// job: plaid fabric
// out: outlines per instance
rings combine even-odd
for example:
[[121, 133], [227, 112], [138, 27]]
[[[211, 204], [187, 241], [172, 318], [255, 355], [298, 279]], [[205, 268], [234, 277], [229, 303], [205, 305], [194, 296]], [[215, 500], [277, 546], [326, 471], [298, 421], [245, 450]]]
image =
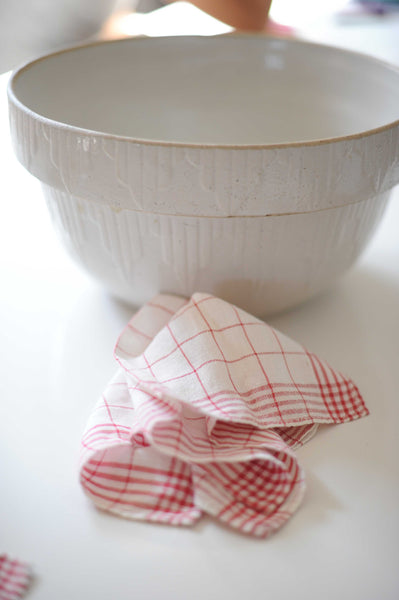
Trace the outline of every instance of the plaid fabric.
[[244, 532], [264, 537], [281, 526], [294, 512], [302, 500], [305, 487], [303, 472], [293, 451], [312, 437], [320, 423], [343, 423], [367, 415], [368, 411], [354, 383], [288, 337], [236, 307], [210, 295], [196, 294], [189, 300], [163, 294], [145, 305], [132, 319], [117, 342], [115, 355], [119, 368], [92, 414], [82, 441], [81, 482], [86, 492], [98, 507], [131, 518], [175, 524], [192, 524], [205, 512]]
[[30, 569], [26, 563], [10, 558], [4, 554], [0, 556], [0, 600], [15, 600], [21, 598], [25, 593], [28, 587], [30, 581], [31, 575]]

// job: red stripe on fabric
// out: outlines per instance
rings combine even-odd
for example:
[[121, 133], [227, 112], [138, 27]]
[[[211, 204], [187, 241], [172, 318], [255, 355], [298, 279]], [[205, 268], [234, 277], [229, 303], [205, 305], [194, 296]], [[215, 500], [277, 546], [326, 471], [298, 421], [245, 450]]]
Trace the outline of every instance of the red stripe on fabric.
[[[109, 436], [105, 435], [100, 435], [88, 441], [84, 438], [82, 439], [81, 443], [84, 448], [88, 451], [96, 451], [102, 449], [103, 449], [104, 443], [109, 443], [111, 441]], [[109, 450], [109, 445], [108, 448]]]
[[[280, 426], [291, 426], [292, 424], [300, 422], [305, 424], [307, 419], [300, 416], [296, 419], [290, 419], [288, 423], [280, 418], [281, 407], [279, 412], [275, 405], [271, 406], [259, 405], [259, 404], [263, 398], [261, 397], [248, 402], [248, 404], [258, 404], [258, 406], [250, 406], [249, 409], [250, 414], [261, 413], [270, 420], [273, 414], [277, 414], [279, 418], [279, 422]], [[242, 404], [240, 398], [228, 398], [220, 399], [219, 397], [218, 403], [222, 405], [226, 412], [226, 408], [231, 411], [230, 418], [225, 422], [230, 422], [234, 419], [237, 419], [237, 412], [242, 412]], [[326, 413], [320, 408], [318, 403], [314, 402], [315, 406], [312, 411], [315, 416], [311, 417], [311, 422], [318, 421], [317, 413], [324, 421], [326, 418]], [[206, 398], [195, 401], [195, 406], [205, 410], [209, 405]], [[294, 404], [294, 408], [284, 410], [285, 417], [287, 417], [291, 414], [297, 414], [298, 411]], [[286, 405], [293, 406], [293, 400], [279, 401], [280, 406]], [[273, 413], [266, 415], [269, 411], [273, 411]], [[284, 397], [286, 395], [282, 393], [280, 395]], [[274, 397], [278, 397], [276, 393]]]
[[[168, 323], [167, 328], [172, 338], [175, 343], [180, 349], [181, 354], [194, 372], [198, 381], [206, 396], [212, 404], [214, 404], [215, 408], [218, 408], [212, 401], [208, 394], [208, 393], [199, 375], [192, 364], [183, 350], [178, 343], [176, 338], [171, 329], [170, 324], [169, 325]], [[223, 412], [225, 411], [220, 411]]]
[[[85, 433], [84, 437], [90, 437], [92, 431], [93, 433], [98, 433], [98, 430], [104, 431], [104, 433], [114, 433], [114, 439], [121, 441], [126, 441], [124, 437], [122, 440], [119, 436], [115, 436], [115, 424], [107, 421], [104, 423], [99, 423], [90, 427]], [[131, 432], [132, 428], [129, 426], [121, 424], [118, 424], [118, 428], [127, 432]]]
[[[194, 372], [212, 364], [216, 364], [220, 363], [228, 365], [234, 365], [255, 356], [252, 352], [233, 359], [217, 358], [208, 359], [191, 370], [179, 375], [162, 380], [156, 377], [156, 381], [161, 384], [169, 383], [178, 380], [194, 373]], [[165, 361], [181, 347], [176, 347], [168, 353], [150, 363], [146, 360], [146, 366], [141, 367], [135, 366], [136, 377], [138, 377], [137, 372], [150, 370], [153, 375], [152, 368], [159, 363]], [[256, 354], [258, 357], [265, 356], [280, 356], [281, 352], [271, 352], [263, 351]], [[291, 386], [295, 387], [295, 383], [291, 384], [288, 382], [279, 385]], [[179, 344], [183, 347], [184, 341]], [[300, 355], [302, 353], [295, 353], [296, 355]], [[232, 384], [234, 386], [233, 381]]]
[[[118, 437], [117, 441], [115, 438], [110, 438], [110, 436], [106, 434], [102, 435], [99, 435], [88, 440], [87, 441], [84, 437], [81, 442], [82, 446], [88, 451], [95, 452], [104, 449], [104, 444], [107, 444], [107, 448], [105, 450], [116, 447], [122, 445]], [[126, 441], [123, 445], [130, 445], [130, 441]]]
[[130, 321], [127, 325], [128, 328], [136, 334], [140, 335], [141, 336], [148, 340], [152, 340], [153, 339], [152, 336], [149, 335], [138, 329], [137, 327], [133, 326], [131, 322]]
[[[283, 511], [282, 508], [289, 500], [293, 491], [295, 486], [302, 482], [302, 480], [297, 478], [298, 472], [298, 466], [296, 466], [295, 474], [290, 485], [289, 491], [284, 494], [284, 500], [279, 505], [275, 507], [273, 511], [264, 515], [263, 527], [265, 528], [265, 531], [271, 531], [273, 530], [287, 520], [292, 514], [292, 510]], [[239, 511], [228, 520], [231, 524], [241, 516]], [[245, 523], [240, 522], [239, 527], [245, 527]], [[260, 525], [255, 525], [257, 529]], [[290, 456], [289, 460], [293, 460]]]
[[[160, 510], [168, 512], [173, 502], [181, 506], [185, 503], [186, 497], [182, 498], [178, 503], [176, 500], [167, 496], [165, 489], [158, 497], [158, 501], [156, 505], [153, 509], [154, 513], [158, 512]], [[184, 463], [180, 461], [180, 465], [176, 466], [177, 459], [174, 456], [171, 461], [168, 476], [171, 477], [178, 473], [180, 478], [183, 478], [183, 474], [186, 467]], [[180, 471], [176, 470], [180, 467]]]
[[[109, 506], [109, 509], [112, 509], [114, 505], [118, 503], [119, 500], [121, 500], [125, 493], [128, 486], [133, 469], [133, 462], [135, 449], [132, 447], [130, 451], [130, 455], [125, 473], [125, 477], [124, 486], [122, 490], [118, 490], [119, 492], [119, 498], [115, 499], [114, 503]], [[98, 476], [97, 474], [96, 477]]]
[[[272, 490], [268, 495], [268, 499], [261, 503], [263, 507], [266, 501], [271, 502], [275, 493], [275, 485], [271, 485], [275, 480], [278, 482], [282, 479], [285, 483], [287, 474], [281, 463], [281, 466], [270, 460], [263, 461], [260, 459], [257, 461], [252, 461], [246, 464], [240, 463], [241, 469], [235, 469], [236, 465], [224, 465], [224, 472], [220, 472], [224, 480], [224, 486], [236, 499], [239, 503], [244, 505], [245, 509], [256, 510], [252, 501], [248, 504], [250, 497], [250, 490], [255, 487], [255, 482], [260, 477], [262, 480], [261, 484], [257, 484], [255, 491], [259, 492], [268, 488]], [[226, 473], [229, 469], [230, 474]]]
[[[145, 502], [127, 501], [118, 501], [111, 504], [121, 507], [136, 508], [145, 510], [149, 512], [148, 518], [154, 517], [156, 512], [152, 504], [146, 504]], [[90, 489], [86, 486], [85, 488], [89, 494], [94, 496], [109, 503], [112, 499], [92, 489]], [[176, 512], [169, 509], [169, 511], [163, 509], [157, 512], [166, 517], [168, 512], [172, 513]], [[192, 507], [188, 507], [187, 512], [192, 511]], [[90, 482], [91, 486], [93, 484]]]
[[15, 567], [15, 561], [9, 561], [9, 563], [4, 570], [4, 567], [2, 570], [0, 582], [0, 592], [1, 594], [2, 590], [7, 590], [7, 589], [11, 584], [12, 586], [12, 578], [14, 577]]
[[[319, 390], [324, 387], [330, 389], [334, 384], [328, 383], [322, 384], [319, 378], [318, 383], [307, 384], [305, 383], [296, 384], [280, 382], [270, 382], [264, 385], [253, 388], [249, 390], [238, 392], [241, 397], [247, 397], [264, 390], [270, 390], [270, 399], [278, 395], [291, 394], [295, 394], [298, 385], [302, 389], [301, 394], [304, 394], [315, 397], [320, 396], [315, 392], [305, 391], [306, 389], [311, 390]], [[165, 380], [146, 380], [139, 378], [135, 372], [130, 372], [131, 375], [137, 379], [138, 383], [133, 387], [128, 386], [128, 389], [136, 390], [141, 385], [157, 385], [160, 391], [164, 391], [162, 386], [166, 383], [186, 377], [186, 376], [195, 374], [203, 365], [200, 365], [199, 367], [179, 376]], [[201, 400], [209, 397], [213, 399], [221, 395], [230, 395], [236, 390], [220, 390], [211, 394], [207, 393], [205, 396], [197, 400]], [[204, 365], [214, 362], [222, 362], [220, 358], [215, 360], [207, 361]], [[153, 395], [143, 388], [139, 390], [149, 396]], [[273, 388], [283, 388], [291, 391], [282, 391], [278, 392]]]
[[320, 379], [315, 362], [317, 360], [318, 363], [318, 360], [316, 356], [309, 353], [305, 350], [306, 353], [309, 359], [313, 369], [313, 371], [318, 382], [321, 396], [325, 407], [331, 418], [331, 422], [335, 423], [335, 419], [331, 410], [328, 403], [327, 398], [324, 392], [324, 387]]
[[[244, 326], [243, 328], [244, 334], [255, 356], [263, 374], [267, 382], [271, 386], [271, 390], [274, 402], [282, 422], [284, 424], [285, 422], [282, 416], [277, 400], [275, 396], [274, 391], [268, 376], [263, 366], [262, 362], [257, 354]], [[237, 309], [234, 306], [234, 311], [238, 320], [241, 324], [241, 320]]]
[[[225, 363], [227, 374], [234, 389], [237, 394], [239, 393], [235, 383], [232, 377], [231, 372], [227, 365], [228, 365], [230, 361], [227, 361], [222, 349], [216, 338], [215, 333], [212, 328], [209, 322], [201, 310], [197, 303], [193, 300], [193, 304], [197, 310], [204, 321], [208, 329], [211, 334], [215, 344], [216, 345], [221, 356], [221, 362]], [[203, 364], [208, 364], [212, 362], [220, 362], [215, 359], [211, 361], [211, 360]], [[201, 364], [198, 368], [202, 368]]]
[[296, 390], [301, 397], [302, 400], [309, 418], [311, 418], [311, 417], [304, 395], [300, 390], [293, 377], [290, 369], [288, 363], [286, 355], [287, 354], [284, 350], [278, 335], [277, 334], [273, 328], [270, 328], [271, 331], [280, 348], [281, 354], [282, 355], [290, 378], [295, 387]]
[[[183, 487], [177, 484], [173, 484], [167, 480], [163, 482], [146, 481], [143, 483], [133, 477], [131, 481], [129, 481], [129, 485], [136, 485], [141, 482], [141, 485], [147, 485], [154, 489], [144, 490], [135, 489], [133, 490], [127, 487], [124, 491], [123, 496], [129, 495], [136, 496], [134, 495], [159, 498], [159, 491], [153, 488], [167, 488], [176, 492], [181, 492], [188, 498], [192, 497], [192, 492], [190, 486]], [[95, 480], [88, 478], [83, 472], [82, 479], [89, 482], [94, 486], [102, 490], [107, 491], [111, 494], [115, 493], [122, 503], [122, 495], [120, 495], [120, 489], [100, 482], [98, 479], [106, 481], [112, 481], [108, 477], [99, 475], [97, 474]]]
[[[210, 333], [221, 333], [241, 326], [241, 323], [236, 323], [220, 328], [211, 328], [204, 317], [204, 320], [207, 324], [207, 328], [188, 337], [181, 341], [179, 345], [183, 346], [188, 343], [201, 336]], [[155, 360], [151, 363], [151, 367], [167, 359], [177, 351], [178, 347], [174, 348], [164, 355]], [[254, 321], [243, 323], [243, 326], [248, 327], [254, 326], [259, 327], [259, 323]], [[273, 351], [264, 351], [258, 355], [279, 355], [279, 352]], [[287, 355], [299, 355], [303, 353], [303, 351], [288, 351]], [[243, 358], [247, 358], [244, 356], [233, 361], [227, 361], [225, 362], [233, 363], [237, 362]], [[198, 308], [198, 302], [193, 304]], [[145, 367], [141, 367], [140, 369], [145, 369]], [[201, 312], [201, 316], [203, 316]], [[247, 356], [251, 356], [252, 354]]]
[[102, 395], [102, 400], [104, 404], [108, 414], [110, 422], [114, 427], [118, 437], [124, 442], [125, 438], [121, 436], [120, 429], [122, 429], [126, 426], [121, 426], [119, 429], [119, 425], [115, 423], [114, 419], [113, 419], [111, 411], [106, 399], [105, 394]]
[[[219, 506], [223, 505], [223, 500], [220, 493], [215, 484], [211, 485], [207, 479], [207, 475], [201, 465], [201, 474], [198, 474], [198, 470], [196, 470], [195, 490], [202, 493], [207, 499], [211, 499], [215, 504]], [[217, 513], [211, 513], [216, 517]]]
[[[121, 462], [113, 461], [109, 461], [105, 460], [99, 461], [91, 457], [86, 463], [95, 466], [93, 467], [100, 466], [107, 468], [113, 468], [126, 469], [126, 464]], [[139, 472], [151, 474], [158, 475], [164, 471], [158, 469], [146, 466], [145, 467], [141, 465], [135, 464], [135, 470]], [[180, 477], [175, 472], [172, 476], [178, 479], [185, 480], [185, 477]]]
[[10, 559], [6, 554], [1, 557], [0, 568], [0, 598], [19, 598], [28, 587], [30, 576], [29, 570], [25, 564], [14, 559]]
[[98, 461], [94, 461], [91, 457], [88, 462], [88, 463], [92, 464], [94, 468], [92, 474], [91, 473], [91, 478], [94, 478], [96, 475], [97, 471], [103, 463], [104, 462], [102, 462], [107, 452], [107, 449], [106, 449], [101, 452], [101, 457]]
[[[251, 446], [246, 446], [246, 440], [249, 435], [242, 435], [238, 432], [232, 431], [228, 438], [230, 442], [236, 444], [229, 449], [222, 447], [215, 435], [215, 442], [219, 444], [216, 448], [212, 443], [212, 439], [207, 443], [206, 439], [192, 433], [183, 435], [178, 445], [176, 442], [174, 434], [170, 424], [163, 426], [157, 426], [156, 433], [156, 437], [157, 443], [176, 452], [180, 450], [185, 455], [180, 458], [185, 459], [195, 456], [196, 461], [200, 461], [200, 453], [203, 458], [200, 462], [204, 462], [204, 457], [207, 461], [212, 462], [214, 456], [223, 456], [226, 461], [228, 456], [237, 456], [237, 446], [240, 446], [240, 450], [249, 457], [254, 450], [265, 453], [270, 452], [270, 445], [273, 445], [273, 451], [280, 447], [276, 445], [276, 439], [267, 434], [267, 432], [261, 431], [252, 434], [250, 441]], [[285, 449], [285, 445], [281, 441], [281, 449]], [[220, 438], [223, 437], [221, 433]]]
[[[182, 307], [177, 311], [169, 322], [170, 323], [178, 319], [186, 313], [187, 311], [192, 310], [192, 297], [190, 302], [189, 300], [187, 304]], [[197, 305], [214, 299], [214, 297], [210, 295], [204, 297], [197, 301], [196, 300]]]
[[164, 305], [163, 305], [151, 301], [146, 303], [146, 306], [151, 306], [149, 307], [157, 308], [171, 315], [174, 315], [175, 313], [176, 312]]
[[[149, 479], [138, 478], [135, 474], [132, 474], [128, 485], [140, 485], [154, 487], [154, 488], [161, 487], [159, 488], [169, 487], [178, 491], [185, 492], [185, 493], [190, 491], [190, 481], [187, 477], [184, 481], [179, 477], [168, 477], [167, 472], [160, 474], [162, 480], [157, 480], [153, 478]], [[111, 486], [112, 482], [125, 482], [126, 478], [124, 476], [123, 478], [99, 471], [96, 473], [96, 485], [104, 485], [104, 489], [110, 489], [120, 491], [120, 488]], [[86, 476], [91, 476], [92, 473], [89, 468], [85, 467], [81, 470], [88, 475]], [[108, 481], [110, 485], [106, 486], [98, 481], [97, 480]], [[183, 483], [179, 482], [183, 481]]]
[[312, 427], [313, 427], [313, 423], [305, 427], [300, 428], [304, 432], [299, 432], [299, 435], [295, 435], [291, 434], [291, 431], [289, 434], [290, 428], [286, 428], [280, 432], [279, 431], [277, 435], [284, 436], [284, 441], [286, 441], [286, 443], [290, 443], [303, 445], [301, 439], [301, 438], [305, 436], [308, 430]]
[[[340, 413], [341, 412], [334, 393], [332, 391], [332, 384], [329, 379], [329, 374], [321, 361], [317, 357], [317, 363], [319, 367], [325, 382], [327, 390], [327, 394], [335, 412], [335, 418], [336, 422], [341, 420]], [[337, 393], [340, 399], [342, 405], [342, 392], [338, 387]]]
[[142, 356], [146, 363], [147, 367], [151, 374], [154, 379], [156, 379], [156, 377], [154, 373], [151, 365], [150, 365], [144, 350]]
[[[237, 446], [239, 445], [242, 451], [248, 453], [255, 449], [264, 452], [270, 452], [270, 445], [273, 445], [273, 450], [286, 448], [284, 443], [277, 444], [276, 436], [269, 432], [254, 429], [249, 432], [241, 432], [233, 427], [229, 432], [226, 428], [223, 432], [212, 434], [211, 438], [207, 440], [191, 432], [182, 436], [178, 445], [176, 442], [174, 432], [171, 423], [163, 425], [156, 426], [156, 439], [163, 445], [176, 451], [180, 448], [184, 449], [192, 454], [192, 449], [196, 450], [195, 454], [198, 461], [198, 455], [202, 452], [203, 456], [208, 457], [212, 460], [216, 451], [223, 452], [224, 457], [229, 455], [233, 456], [237, 455]], [[228, 441], [235, 444], [228, 453], [226, 448], [223, 448], [219, 440]], [[212, 440], [218, 444], [217, 449], [213, 445]]]
[[[126, 405], [120, 404], [116, 404], [108, 403], [108, 407], [111, 408], [109, 409], [114, 408], [126, 410], [133, 411], [135, 410], [133, 406]], [[100, 404], [93, 409], [93, 413], [104, 409], [105, 408], [103, 404]], [[124, 425], [119, 424], [119, 427], [122, 427]]]
[[[230, 502], [223, 507], [221, 509], [216, 515], [221, 519], [226, 521], [226, 514], [236, 505], [237, 501], [234, 494], [229, 488], [229, 487], [225, 485], [226, 475], [220, 464], [215, 463], [211, 465], [212, 471], [212, 476], [215, 477], [214, 471], [219, 472], [221, 479], [221, 483], [223, 487], [225, 494], [229, 495], [231, 499]], [[223, 464], [223, 468], [227, 465]]]

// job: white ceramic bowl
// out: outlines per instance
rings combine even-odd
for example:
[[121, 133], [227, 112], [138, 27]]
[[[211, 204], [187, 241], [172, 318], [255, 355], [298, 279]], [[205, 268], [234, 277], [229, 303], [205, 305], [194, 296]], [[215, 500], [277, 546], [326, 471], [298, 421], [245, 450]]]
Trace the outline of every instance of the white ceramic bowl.
[[27, 169], [41, 180], [55, 224], [71, 252], [116, 295], [137, 306], [160, 291], [188, 295], [198, 290], [214, 293], [260, 316], [292, 306], [331, 284], [356, 259], [376, 227], [393, 186], [399, 182], [399, 69], [362, 55], [313, 44], [254, 36], [228, 36], [211, 38], [162, 38], [122, 40], [69, 49], [40, 59], [21, 68], [12, 76], [9, 87], [10, 123], [16, 154]]

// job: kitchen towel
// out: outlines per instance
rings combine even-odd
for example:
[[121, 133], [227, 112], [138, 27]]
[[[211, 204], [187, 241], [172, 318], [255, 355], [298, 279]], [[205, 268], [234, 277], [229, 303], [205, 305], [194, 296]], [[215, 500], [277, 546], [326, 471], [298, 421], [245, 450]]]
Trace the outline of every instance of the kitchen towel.
[[16, 600], [23, 597], [30, 583], [31, 577], [31, 569], [26, 563], [16, 559], [12, 559], [6, 554], [0, 554], [0, 600]]
[[245, 533], [265, 537], [285, 523], [299, 506], [305, 491], [304, 473], [294, 452], [314, 435], [319, 424], [339, 424], [366, 416], [368, 411], [354, 382], [277, 330], [235, 306], [208, 294], [196, 293], [189, 299], [161, 294], [145, 305], [130, 321], [117, 342], [114, 355], [119, 368], [93, 411], [83, 437], [80, 478], [84, 490], [99, 508], [130, 518], [180, 525], [190, 525], [206, 513]]

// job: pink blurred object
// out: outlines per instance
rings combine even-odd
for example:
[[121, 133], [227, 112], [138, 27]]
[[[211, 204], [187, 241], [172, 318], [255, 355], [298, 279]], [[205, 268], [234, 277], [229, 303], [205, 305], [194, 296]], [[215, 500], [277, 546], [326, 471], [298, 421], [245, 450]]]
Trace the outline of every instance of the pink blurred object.
[[291, 37], [295, 36], [295, 28], [291, 26], [287, 25], [281, 24], [269, 18], [266, 25], [265, 32], [266, 33], [272, 36], [283, 37]]
[[0, 600], [16, 600], [23, 597], [29, 585], [31, 578], [31, 568], [25, 563], [16, 559], [12, 559], [5, 554], [1, 554], [0, 557]]
[[245, 533], [265, 537], [285, 523], [297, 509], [304, 495], [305, 478], [294, 451], [314, 435], [320, 423], [339, 424], [366, 416], [368, 412], [356, 386], [350, 379], [331, 369], [325, 362], [270, 326], [231, 304], [207, 294], [194, 294], [189, 301], [175, 296], [161, 295], [145, 305], [130, 321], [116, 345], [115, 354], [119, 369], [92, 414], [83, 438], [81, 482], [87, 494], [99, 508], [130, 518], [180, 525], [192, 524], [206, 513]]

